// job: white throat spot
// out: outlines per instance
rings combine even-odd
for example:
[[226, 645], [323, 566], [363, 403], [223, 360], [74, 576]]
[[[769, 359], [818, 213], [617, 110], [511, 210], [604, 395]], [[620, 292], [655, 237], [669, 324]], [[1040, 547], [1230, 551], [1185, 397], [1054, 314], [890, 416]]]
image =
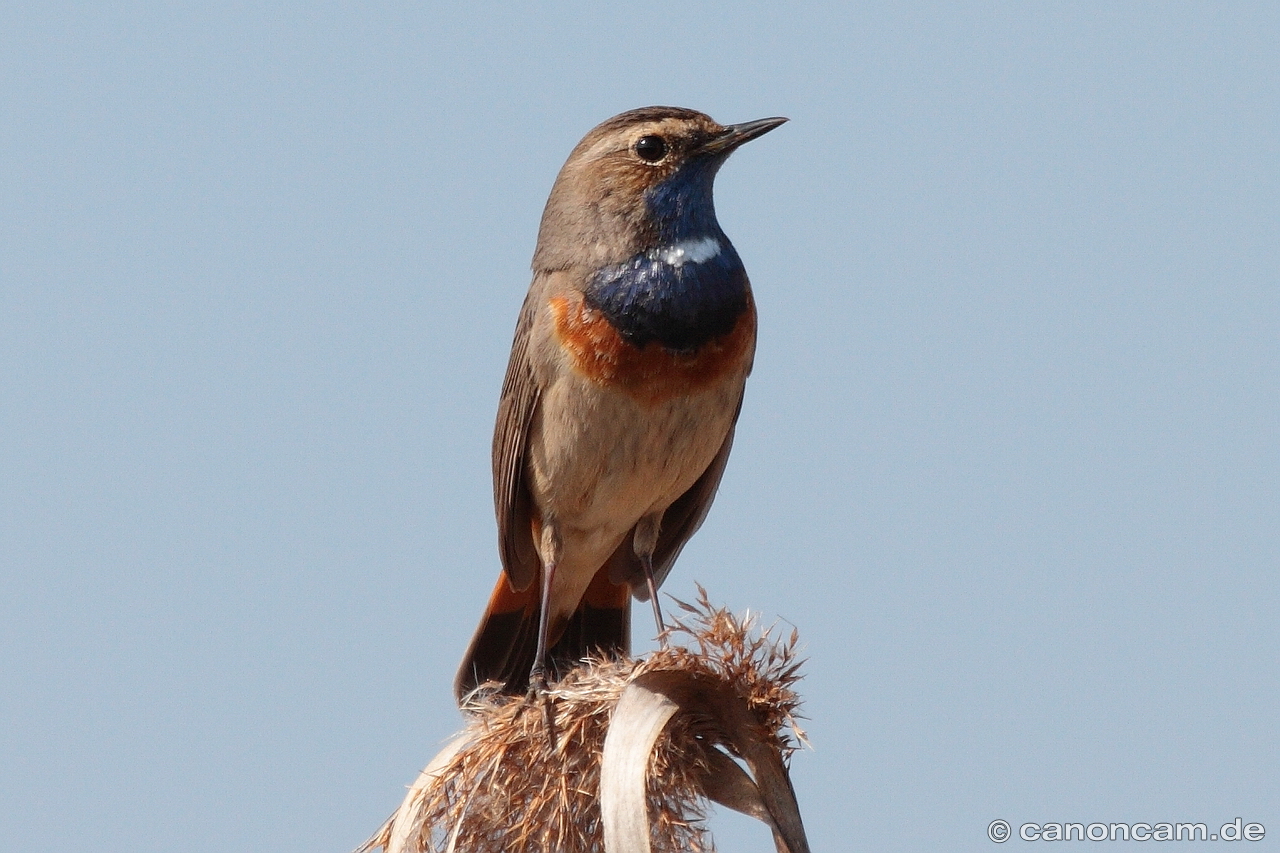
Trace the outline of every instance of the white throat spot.
[[687, 263], [702, 263], [719, 255], [722, 250], [722, 246], [719, 240], [713, 237], [703, 237], [699, 238], [682, 240], [673, 244], [661, 247], [653, 251], [650, 256], [654, 259], [675, 267], [679, 267]]

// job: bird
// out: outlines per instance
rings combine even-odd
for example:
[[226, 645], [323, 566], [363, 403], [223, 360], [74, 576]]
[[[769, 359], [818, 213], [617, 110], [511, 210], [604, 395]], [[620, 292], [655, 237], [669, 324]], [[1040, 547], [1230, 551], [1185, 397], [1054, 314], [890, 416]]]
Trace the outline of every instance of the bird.
[[573, 149], [554, 182], [542, 216], [532, 263], [533, 278], [519, 315], [498, 408], [492, 446], [493, 487], [502, 570], [454, 682], [458, 703], [486, 685], [503, 695], [532, 695], [592, 654], [614, 657], [630, 654], [630, 596], [651, 601], [660, 639], [664, 626], [656, 593], [682, 549], [707, 515], [725, 469], [756, 347], [756, 310], [743, 263], [717, 221], [712, 197], [715, 174], [733, 150], [788, 121], [780, 116], [724, 126], [695, 109], [655, 106], [626, 111], [594, 127]]

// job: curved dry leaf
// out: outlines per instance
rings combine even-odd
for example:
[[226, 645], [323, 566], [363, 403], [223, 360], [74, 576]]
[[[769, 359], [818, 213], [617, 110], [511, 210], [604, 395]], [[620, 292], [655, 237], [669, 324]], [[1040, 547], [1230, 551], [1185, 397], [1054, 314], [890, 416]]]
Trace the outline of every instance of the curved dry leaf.
[[366, 853], [381, 848], [386, 853], [414, 853], [409, 841], [419, 833], [422, 822], [422, 813], [429, 789], [436, 783], [442, 772], [460, 751], [471, 742], [471, 733], [465, 732], [450, 740], [422, 771], [409, 789], [402, 803], [375, 834], [353, 852]]
[[759, 789], [744, 769], [733, 759], [718, 748], [712, 747], [706, 751], [708, 767], [701, 780], [704, 794], [712, 801], [761, 821], [773, 827], [773, 820], [760, 795]]
[[764, 738], [758, 722], [743, 699], [725, 684], [704, 674], [680, 670], [651, 670], [632, 678], [617, 702], [605, 741], [601, 767], [600, 801], [606, 853], [650, 853], [648, 802], [646, 792], [649, 761], [660, 734], [679, 713], [714, 721], [719, 734], [750, 766], [754, 780], [736, 762], [708, 742], [703, 757], [709, 769], [702, 779], [706, 797], [764, 822], [772, 828], [778, 853], [810, 853], [793, 788], [776, 742]]
[[600, 804], [606, 853], [650, 853], [650, 827], [646, 786], [650, 756], [659, 737], [680, 706], [665, 693], [645, 686], [646, 678], [641, 676], [630, 683], [620, 697], [614, 709], [604, 743], [600, 771]]

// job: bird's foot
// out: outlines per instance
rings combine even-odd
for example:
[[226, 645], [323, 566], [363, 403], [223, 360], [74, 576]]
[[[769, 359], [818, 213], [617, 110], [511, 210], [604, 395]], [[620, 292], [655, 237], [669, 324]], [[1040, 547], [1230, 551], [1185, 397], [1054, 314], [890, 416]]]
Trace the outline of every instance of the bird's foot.
[[554, 710], [544, 670], [541, 666], [537, 666], [531, 674], [529, 690], [526, 696], [526, 702], [531, 705], [537, 703], [541, 704], [549, 741], [553, 752], [557, 747], [557, 734]]

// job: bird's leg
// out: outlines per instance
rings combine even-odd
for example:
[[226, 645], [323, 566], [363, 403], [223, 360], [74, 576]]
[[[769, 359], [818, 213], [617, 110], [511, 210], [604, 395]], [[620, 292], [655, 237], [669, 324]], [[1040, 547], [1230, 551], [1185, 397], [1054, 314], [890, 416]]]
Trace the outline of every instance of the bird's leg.
[[651, 513], [642, 518], [636, 525], [633, 540], [634, 551], [642, 566], [649, 596], [653, 609], [660, 644], [665, 647], [666, 643], [665, 626], [657, 593], [657, 585], [653, 568], [653, 556], [657, 543], [660, 529], [661, 513]]
[[561, 542], [552, 523], [543, 523], [540, 552], [543, 564], [538, 633], [534, 662], [530, 673], [528, 698], [542, 700], [549, 737], [554, 749], [556, 741], [553, 709], [547, 687], [546, 669], [548, 652], [549, 626], [551, 611], [551, 595], [555, 573], [561, 550]]
[[543, 567], [542, 573], [538, 632], [535, 656], [529, 679], [531, 691], [540, 695], [546, 691], [546, 660], [548, 649], [548, 642], [550, 603], [550, 593], [555, 571], [555, 564], [550, 562]]

